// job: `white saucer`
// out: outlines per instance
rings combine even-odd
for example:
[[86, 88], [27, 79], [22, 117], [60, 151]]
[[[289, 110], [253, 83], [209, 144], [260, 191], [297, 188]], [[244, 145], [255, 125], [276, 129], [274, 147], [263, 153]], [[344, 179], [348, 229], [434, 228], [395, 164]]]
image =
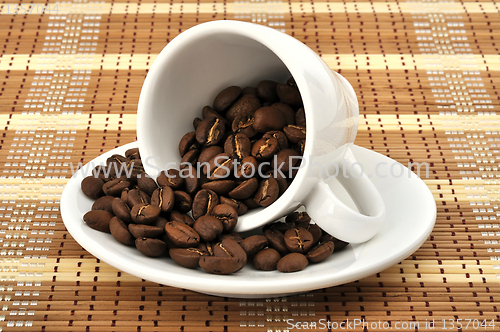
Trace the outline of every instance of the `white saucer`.
[[[357, 280], [381, 271], [403, 260], [415, 251], [426, 240], [434, 225], [436, 217], [436, 206], [432, 194], [422, 180], [402, 166], [393, 167], [393, 176], [389, 171], [392, 165], [399, 163], [380, 154], [354, 145], [352, 150], [358, 162], [362, 164], [367, 174], [375, 174], [376, 165], [383, 165], [378, 167], [378, 173], [387, 177], [371, 176], [373, 182], [382, 195], [387, 209], [387, 220], [378, 234], [366, 243], [350, 245], [320, 264], [311, 264], [303, 271], [285, 274], [277, 271], [267, 272], [257, 271], [249, 263], [244, 269], [233, 275], [223, 276], [207, 274], [200, 269], [194, 270], [181, 267], [168, 258], [148, 258], [132, 247], [128, 247], [117, 242], [111, 235], [91, 229], [82, 220], [83, 215], [90, 210], [93, 201], [85, 196], [80, 189], [80, 183], [83, 178], [90, 174], [93, 167], [83, 168], [70, 179], [63, 192], [61, 199], [61, 214], [66, 227], [75, 240], [94, 256], [121, 270], [141, 278], [167, 285], [219, 296], [251, 298], [283, 296], [337, 285]], [[138, 146], [134, 142], [105, 153], [88, 164], [93, 165], [104, 164], [107, 158], [113, 154], [123, 154], [126, 150]], [[330, 181], [337, 194], [346, 202], [351, 201], [335, 179]], [[403, 168], [404, 175], [396, 177]]]

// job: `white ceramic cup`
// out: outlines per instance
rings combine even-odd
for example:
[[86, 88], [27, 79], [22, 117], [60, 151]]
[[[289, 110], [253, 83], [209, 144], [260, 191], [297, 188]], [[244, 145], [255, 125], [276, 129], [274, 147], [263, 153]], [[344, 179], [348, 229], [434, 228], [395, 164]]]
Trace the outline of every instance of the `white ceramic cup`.
[[[365, 174], [360, 175], [360, 165], [356, 163], [349, 149], [356, 136], [358, 121], [358, 106], [355, 92], [346, 79], [331, 70], [317, 54], [295, 38], [267, 27], [238, 21], [215, 21], [198, 25], [187, 30], [172, 40], [157, 57], [149, 71], [141, 91], [137, 116], [137, 134], [140, 152], [146, 172], [155, 179], [162, 169], [172, 168], [172, 162], [179, 164], [178, 142], [184, 134], [193, 130], [192, 123], [193, 119], [201, 116], [201, 109], [212, 102], [219, 91], [229, 86], [255, 86], [263, 78], [283, 82], [293, 75], [302, 97], [306, 116], [307, 128], [306, 141], [301, 168], [287, 190], [270, 206], [249, 211], [239, 218], [236, 231], [244, 231], [259, 227], [275, 220], [303, 205], [314, 222], [331, 235], [348, 242], [356, 243], [368, 240], [377, 233], [385, 217], [385, 207], [381, 196]], [[328, 177], [326, 170], [331, 175], [338, 171], [337, 177], [357, 205], [359, 212], [352, 209], [338, 199], [324, 180]]]

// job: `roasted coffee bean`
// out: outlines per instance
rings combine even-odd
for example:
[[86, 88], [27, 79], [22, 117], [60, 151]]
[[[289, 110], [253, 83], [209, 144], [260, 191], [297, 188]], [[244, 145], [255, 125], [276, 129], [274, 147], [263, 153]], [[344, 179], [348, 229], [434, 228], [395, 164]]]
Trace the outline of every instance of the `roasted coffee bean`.
[[147, 204], [137, 204], [132, 207], [131, 212], [131, 217], [134, 222], [140, 224], [150, 224], [154, 223], [159, 216], [161, 211], [159, 207]]
[[214, 110], [209, 106], [205, 106], [202, 110], [202, 115], [203, 119], [215, 119], [213, 118], [219, 119], [219, 120], [225, 127], [230, 126], [230, 122], [229, 124], [225, 117]]
[[180, 168], [181, 170], [189, 166], [196, 166], [196, 164], [198, 160], [199, 153], [198, 149], [194, 149], [189, 151], [181, 158]]
[[102, 179], [98, 177], [97, 178], [91, 175], [83, 179], [81, 183], [81, 188], [83, 193], [88, 197], [94, 199], [96, 199], [104, 195], [103, 188], [102, 188], [105, 183], [106, 182]]
[[272, 159], [275, 154], [279, 151], [279, 145], [277, 139], [273, 137], [269, 138], [262, 138], [255, 142], [252, 147], [251, 153], [258, 161], [262, 161]]
[[193, 127], [196, 132], [196, 130], [197, 128], [199, 124], [199, 123], [203, 120], [198, 117], [196, 117], [193, 121]]
[[103, 232], [110, 233], [109, 224], [112, 217], [113, 219], [113, 214], [107, 211], [103, 210], [92, 210], [83, 215], [83, 220], [87, 225], [93, 229]]
[[227, 257], [205, 256], [201, 256], [199, 262], [200, 267], [205, 271], [209, 273], [215, 274], [224, 275], [230, 274], [236, 272], [241, 269], [241, 264], [238, 259], [239, 258], [233, 257]]
[[201, 242], [196, 248], [204, 252], [209, 256], [213, 256], [214, 254], [214, 252], [213, 248], [215, 245], [215, 243], [213, 242]]
[[310, 232], [313, 237], [313, 246], [317, 244], [320, 240], [322, 236], [322, 231], [320, 227], [316, 224], [310, 224], [306, 226], [308, 227], [303, 227], [305, 228]]
[[126, 188], [129, 188], [130, 184], [130, 182], [121, 178], [116, 178], [118, 179], [115, 179], [105, 183], [102, 187], [103, 190], [106, 195], [116, 196], [116, 197], [121, 195], [122, 190]]
[[120, 198], [125, 202], [127, 202], [128, 193], [130, 190], [129, 188], [125, 188], [124, 191], [123, 189], [120, 195]]
[[289, 253], [289, 251], [287, 247], [286, 247], [284, 235], [280, 231], [270, 228], [271, 229], [266, 229], [264, 232], [265, 237], [267, 238], [269, 242], [269, 246], [275, 249], [282, 255]]
[[241, 87], [235, 86], [231, 86], [221, 91], [215, 98], [213, 104], [213, 109], [218, 112], [222, 112], [228, 108], [240, 95], [242, 91]]
[[255, 269], [266, 271], [271, 271], [276, 270], [278, 261], [282, 258], [278, 251], [272, 248], [267, 248], [258, 252], [253, 259], [253, 265]]
[[131, 210], [129, 206], [120, 198], [116, 197], [112, 202], [112, 210], [113, 214], [119, 218], [122, 221], [127, 224], [132, 222], [131, 214]]
[[288, 182], [286, 178], [282, 175], [282, 172], [276, 171], [276, 175], [274, 171], [268, 171], [268, 172], [264, 174], [267, 176], [274, 177], [276, 180], [278, 184], [279, 190], [279, 196], [280, 196], [285, 192], [288, 187]]
[[110, 232], [117, 241], [123, 244], [128, 245], [134, 245], [135, 239], [131, 234], [128, 229], [128, 227], [122, 220], [115, 216], [110, 221], [109, 226]]
[[283, 234], [284, 235], [286, 231], [295, 227], [295, 223], [291, 223], [275, 222], [276, 223], [269, 224], [265, 226], [264, 226], [263, 230], [265, 233], [265, 230], [270, 229], [277, 231]]
[[276, 101], [279, 99], [276, 90], [277, 82], [269, 80], [263, 80], [258, 83], [256, 88], [258, 97], [264, 102], [268, 102], [271, 103]]
[[200, 249], [194, 248], [171, 248], [169, 252], [170, 257], [178, 264], [184, 267], [189, 268], [195, 269], [195, 268], [199, 267], [199, 261], [201, 256], [207, 256], [208, 254]]
[[197, 140], [197, 134], [198, 128], [196, 132], [190, 132], [185, 134], [181, 139], [179, 143], [179, 153], [181, 157], [182, 157], [190, 150], [194, 149], [198, 147]]
[[206, 146], [211, 146], [216, 145], [220, 143], [224, 137], [225, 129], [225, 125], [220, 119], [211, 117], [205, 119], [201, 122], [196, 130], [196, 141], [200, 144]]
[[185, 190], [188, 194], [192, 195], [196, 193], [199, 189], [201, 185], [201, 179], [198, 175], [196, 168], [190, 165], [181, 171], [181, 175], [184, 176], [185, 186]]
[[129, 224], [128, 227], [129, 232], [131, 233], [134, 238], [159, 238], [165, 233], [165, 229], [157, 226], [152, 225], [134, 224]]
[[305, 145], [305, 140], [302, 140], [298, 142], [295, 149], [300, 155], [304, 155]]
[[152, 193], [151, 200], [151, 205], [158, 206], [163, 213], [171, 211], [173, 209], [175, 201], [175, 197], [174, 192], [171, 187], [162, 187], [158, 188]]
[[291, 142], [296, 143], [300, 142], [302, 140], [306, 139], [306, 128], [301, 126], [295, 125], [289, 125], [285, 127], [284, 126], [283, 130], [287, 137]]
[[295, 122], [297, 126], [307, 127], [306, 126], [306, 118], [304, 108], [299, 108], [296, 113], [295, 116]]
[[334, 250], [334, 243], [330, 241], [328, 241], [328, 242], [320, 244], [310, 250], [306, 255], [307, 259], [311, 262], [313, 263], [317, 263], [322, 261], [329, 257], [333, 252]]
[[258, 90], [254, 87], [248, 86], [244, 88], [243, 88], [241, 92], [241, 94], [251, 94], [257, 97], [258, 96], [257, 91]]
[[245, 94], [240, 97], [226, 112], [226, 118], [229, 123], [232, 123], [235, 118], [240, 115], [252, 115], [257, 109], [261, 107], [261, 104], [258, 98], [251, 94]]
[[206, 215], [211, 213], [214, 207], [219, 204], [219, 200], [218, 196], [214, 191], [205, 189], [201, 189], [195, 196], [193, 201], [192, 208], [192, 213], [195, 220], [202, 216]]
[[[206, 148], [200, 153], [200, 154], [198, 158], [198, 163], [202, 166], [204, 166], [204, 164], [208, 164], [214, 157], [224, 152], [222, 148], [219, 146], [211, 146]], [[206, 174], [206, 171], [204, 167], [203, 169], [203, 173]]]
[[232, 206], [237, 210], [237, 214], [239, 215], [242, 215], [247, 212], [248, 209], [246, 205], [243, 203], [234, 199], [221, 196], [220, 199], [220, 203], [223, 204], [227, 204]]
[[217, 204], [212, 210], [211, 215], [215, 217], [221, 221], [223, 226], [223, 231], [227, 233], [231, 232], [235, 227], [237, 223], [238, 219], [238, 215], [237, 211], [233, 206], [226, 204]]
[[136, 247], [140, 252], [149, 257], [158, 257], [162, 255], [166, 252], [167, 248], [167, 244], [163, 241], [159, 239], [145, 238], [136, 238], [135, 243]]
[[221, 221], [215, 217], [208, 215], [204, 215], [198, 218], [197, 218], [193, 226], [193, 228], [200, 236], [204, 241], [211, 241], [215, 239], [218, 235], [222, 233], [223, 229], [223, 226]]
[[243, 205], [244, 203], [246, 207], [247, 206], [248, 209], [254, 209], [262, 207], [256, 202], [254, 197], [250, 197], [242, 201]]
[[303, 254], [299, 253], [291, 253], [283, 257], [278, 261], [277, 268], [280, 272], [296, 272], [304, 269], [308, 264], [308, 259]]
[[105, 182], [112, 180], [112, 178], [107, 170], [107, 166], [103, 165], [97, 165], [92, 171], [92, 176], [96, 178], [98, 178], [97, 177], [101, 179]]
[[167, 223], [165, 227], [165, 230], [169, 240], [177, 246], [185, 248], [188, 247], [193, 247], [197, 246], [200, 240], [200, 236], [193, 228], [182, 222], [173, 220]]
[[250, 156], [243, 158], [239, 164], [238, 163], [237, 168], [235, 176], [238, 179], [247, 179], [256, 175], [258, 170], [258, 163], [255, 157], [251, 156]]
[[269, 177], [269, 178], [261, 180], [258, 188], [254, 198], [255, 202], [261, 206], [266, 207], [270, 205], [278, 198], [279, 192], [279, 187], [277, 181], [273, 177]]
[[169, 221], [165, 218], [161, 216], [157, 218], [157, 220], [151, 225], [161, 228], [163, 231], [165, 227], [165, 226], [168, 222]]
[[286, 149], [278, 152], [274, 158], [273, 163], [274, 169], [280, 169], [285, 175], [289, 175], [289, 171], [294, 167], [300, 164], [302, 158], [295, 150], [291, 149]]
[[144, 192], [148, 195], [151, 196], [152, 194], [158, 187], [155, 181], [145, 173], [141, 173], [141, 174], [137, 176], [137, 185], [140, 190]]
[[321, 238], [320, 242], [324, 243], [325, 242], [331, 241], [333, 242], [335, 246], [334, 250], [335, 252], [339, 251], [343, 249], [349, 245], [349, 243], [336, 238], [331, 236], [328, 234], [325, 235]]
[[255, 121], [253, 114], [252, 115], [246, 114], [242, 114], [244, 115], [238, 115], [233, 121], [231, 125], [231, 128], [234, 133], [240, 133], [244, 134], [249, 138], [251, 138], [257, 134], [257, 132], [253, 127], [253, 125]]
[[253, 195], [257, 189], [259, 185], [258, 180], [255, 178], [251, 178], [244, 181], [231, 191], [229, 192], [229, 196], [234, 199], [241, 200], [247, 199]]
[[113, 196], [103, 196], [99, 198], [93, 203], [91, 210], [105, 210], [111, 213], [113, 213], [112, 205], [112, 201], [116, 198]]
[[282, 112], [285, 119], [285, 124], [288, 125], [295, 125], [295, 117], [296, 113], [289, 105], [282, 103], [275, 103], [271, 105], [271, 106], [278, 109]]
[[227, 153], [223, 153], [214, 157], [208, 164], [206, 169], [206, 173], [210, 181], [221, 179], [225, 179], [230, 176], [233, 166], [233, 161]]
[[107, 164], [109, 170], [114, 173], [119, 170], [122, 169], [122, 164], [126, 164], [129, 160], [124, 156], [118, 154], [114, 154], [106, 160], [106, 166]]
[[291, 77], [287, 80], [286, 84], [291, 86], [297, 88], [297, 85], [294, 78], [292, 77]]
[[[306, 223], [306, 228], [307, 226], [311, 220], [310, 216], [305, 211], [301, 212], [296, 211], [291, 213], [286, 216], [285, 220], [288, 224], [289, 222], [300, 223]], [[304, 227], [302, 224], [301, 227]]]
[[279, 150], [288, 149], [289, 144], [288, 143], [288, 139], [285, 134], [281, 131], [277, 130], [273, 131], [270, 131], [265, 133], [262, 138], [267, 139], [272, 137], [276, 138], [278, 142], [278, 146]]
[[299, 90], [296, 88], [288, 85], [282, 84], [278, 84], [276, 88], [277, 93], [281, 102], [285, 103], [294, 108], [297, 108], [302, 107], [302, 98], [301, 98]]
[[160, 187], [164, 187], [166, 186], [170, 187], [174, 190], [181, 188], [184, 183], [184, 179], [180, 176], [180, 172], [178, 170], [174, 169], [169, 169], [167, 172], [163, 171], [159, 174], [157, 178], [157, 182]]
[[174, 209], [177, 210], [182, 213], [186, 213], [190, 211], [192, 207], [193, 200], [190, 195], [183, 191], [177, 191], [174, 191]]
[[241, 247], [244, 249], [248, 256], [252, 256], [256, 254], [269, 244], [269, 242], [266, 236], [262, 235], [254, 235], [246, 238], [240, 243]]
[[231, 180], [217, 180], [215, 181], [208, 182], [201, 185], [202, 189], [206, 189], [214, 191], [216, 194], [220, 195], [224, 195], [228, 193], [233, 189], [234, 189], [236, 185], [235, 181]]
[[140, 157], [139, 148], [130, 148], [132, 149], [128, 149], [125, 153], [125, 156], [129, 159], [140, 159]]
[[268, 131], [277, 130], [281, 130], [285, 125], [285, 118], [282, 112], [278, 109], [270, 106], [259, 108], [259, 109], [255, 111], [254, 116], [255, 120], [253, 126], [257, 132], [264, 133]]
[[284, 235], [285, 244], [287, 248], [290, 252], [306, 253], [314, 244], [314, 240], [312, 234], [304, 228], [300, 227], [296, 227], [286, 231]]
[[126, 202], [129, 207], [139, 204], [150, 204], [151, 199], [150, 198], [147, 194], [138, 189], [130, 189], [128, 193], [126, 198], [127, 200]]
[[127, 172], [130, 172], [130, 177], [127, 179], [133, 183], [137, 182], [137, 176], [142, 173], [144, 172], [144, 168], [140, 159], [130, 159], [132, 160], [128, 160], [126, 166]]
[[170, 216], [170, 220], [175, 221], [179, 221], [184, 223], [187, 225], [192, 227], [194, 223], [194, 221], [189, 215], [185, 213], [181, 213], [177, 211], [171, 211]]
[[224, 152], [229, 154], [230, 158], [235, 159], [241, 160], [250, 155], [251, 149], [251, 144], [249, 138], [245, 134], [241, 133], [236, 133], [238, 134], [230, 135], [226, 140], [224, 146]]
[[225, 239], [221, 242], [217, 243], [214, 247], [214, 256], [219, 257], [233, 257], [237, 258], [240, 265], [240, 269], [246, 265], [247, 259], [247, 255], [243, 248], [236, 241], [229, 239]]
[[236, 232], [231, 232], [233, 233], [225, 234], [220, 234], [218, 237], [219, 241], [222, 241], [226, 239], [230, 239], [235, 241], [240, 244], [244, 239], [243, 238], [240, 234]]

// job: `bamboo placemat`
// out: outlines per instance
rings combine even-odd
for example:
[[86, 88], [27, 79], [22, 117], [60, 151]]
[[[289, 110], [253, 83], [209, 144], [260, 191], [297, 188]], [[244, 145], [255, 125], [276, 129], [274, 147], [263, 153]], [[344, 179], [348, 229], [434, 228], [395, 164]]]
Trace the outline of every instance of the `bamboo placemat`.
[[[0, 117], [1, 128], [0, 277], [0, 331], [293, 331], [285, 319], [315, 323], [307, 328], [326, 331], [319, 322], [331, 321], [334, 328], [350, 331], [431, 331], [500, 330], [499, 303], [499, 176], [498, 167], [500, 139], [498, 116], [500, 75], [499, 38], [499, 5], [493, 1], [296, 1], [140, 1], [50, 1], [33, 3], [4, 0], [0, 8]], [[160, 50], [180, 32], [203, 21], [233, 19], [263, 24], [290, 34], [320, 54], [332, 69], [339, 71], [355, 88], [360, 104], [360, 125], [356, 143], [402, 162], [429, 162], [431, 175], [424, 180], [436, 199], [438, 212], [435, 229], [421, 248], [401, 263], [368, 278], [343, 285], [285, 298], [246, 300], [213, 297], [145, 281], [119, 271], [93, 257], [72, 239], [64, 226], [59, 211], [60, 194], [70, 176], [69, 163], [87, 162], [105, 151], [135, 140], [135, 113], [140, 89], [147, 70]], [[367, 321], [365, 327], [351, 325], [355, 319]]]

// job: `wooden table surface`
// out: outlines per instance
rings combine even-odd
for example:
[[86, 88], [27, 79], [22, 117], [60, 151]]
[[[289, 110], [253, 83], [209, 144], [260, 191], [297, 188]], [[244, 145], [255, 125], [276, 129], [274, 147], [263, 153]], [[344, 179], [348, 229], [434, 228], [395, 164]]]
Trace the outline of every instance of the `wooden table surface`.
[[[499, 5], [493, 1], [321, 1], [177, 1], [112, 1], [24, 2], [4, 0], [0, 4], [0, 243], [0, 298], [1, 302], [0, 331], [268, 331], [294, 331], [285, 319], [315, 323], [303, 327], [325, 331], [320, 322], [330, 321], [336, 328], [351, 331], [433, 331], [500, 330], [499, 303], [499, 268], [499, 144], [500, 26]], [[348, 79], [357, 93], [360, 107], [359, 128], [356, 143], [406, 164], [410, 161], [430, 163], [430, 177], [423, 178], [438, 204], [435, 229], [425, 243], [407, 259], [375, 275], [351, 283], [286, 298], [246, 300], [215, 297], [145, 281], [115, 269], [86, 252], [66, 231], [59, 210], [60, 195], [70, 175], [69, 163], [88, 162], [101, 153], [135, 140], [135, 118], [139, 92], [148, 69], [161, 49], [179, 33], [201, 22], [230, 19], [259, 23], [290, 34], [317, 52], [329, 66]], [[349, 325], [357, 319], [366, 321], [365, 327]]]

